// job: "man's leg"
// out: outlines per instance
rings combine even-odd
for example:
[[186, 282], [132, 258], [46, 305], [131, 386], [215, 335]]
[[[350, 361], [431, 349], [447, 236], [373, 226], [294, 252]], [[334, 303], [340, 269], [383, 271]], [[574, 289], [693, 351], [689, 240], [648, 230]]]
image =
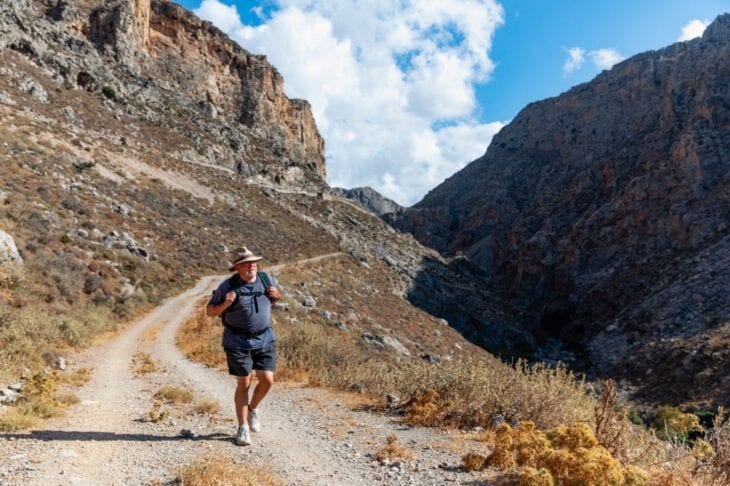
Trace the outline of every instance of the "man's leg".
[[[257, 385], [255, 387], [250, 403], [250, 408], [255, 410], [271, 388], [274, 382], [274, 372], [265, 370], [255, 370], [258, 381]], [[250, 385], [250, 379], [249, 381], [249, 387]]]
[[234, 395], [234, 399], [236, 414], [239, 426], [248, 424], [248, 408], [249, 402], [248, 398], [251, 380], [251, 375], [246, 376], [237, 376], [237, 386]]

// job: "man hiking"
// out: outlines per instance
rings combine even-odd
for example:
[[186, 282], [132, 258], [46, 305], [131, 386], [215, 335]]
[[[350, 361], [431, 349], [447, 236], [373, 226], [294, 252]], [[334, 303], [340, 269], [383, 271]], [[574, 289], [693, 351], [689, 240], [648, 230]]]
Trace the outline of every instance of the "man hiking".
[[[271, 304], [282, 297], [274, 278], [263, 272], [259, 272], [257, 262], [264, 258], [255, 255], [245, 247], [234, 252], [234, 258], [229, 269], [236, 272], [216, 289], [207, 305], [206, 309], [208, 316], [220, 316], [224, 327], [222, 343], [226, 354], [230, 374], [237, 377], [237, 385], [234, 395], [234, 403], [239, 426], [235, 439], [238, 445], [251, 445], [250, 431], [257, 432], [261, 431], [261, 418], [258, 406], [273, 385], [276, 362], [275, 334], [271, 326]], [[256, 372], [258, 382], [249, 403], [249, 393], [252, 371]]]

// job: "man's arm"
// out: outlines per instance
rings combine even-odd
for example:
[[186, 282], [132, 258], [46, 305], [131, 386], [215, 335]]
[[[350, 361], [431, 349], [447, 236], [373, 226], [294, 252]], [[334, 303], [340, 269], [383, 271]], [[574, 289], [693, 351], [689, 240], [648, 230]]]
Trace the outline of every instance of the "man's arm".
[[225, 297], [225, 300], [219, 304], [215, 305], [207, 305], [206, 310], [207, 315], [211, 317], [215, 317], [219, 316], [232, 304], [236, 297], [235, 292], [228, 292]]

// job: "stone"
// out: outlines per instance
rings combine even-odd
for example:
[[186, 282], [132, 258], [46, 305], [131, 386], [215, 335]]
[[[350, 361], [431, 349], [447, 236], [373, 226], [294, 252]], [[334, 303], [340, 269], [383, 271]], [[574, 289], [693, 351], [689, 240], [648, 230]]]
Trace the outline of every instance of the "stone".
[[119, 296], [119, 298], [123, 301], [125, 301], [132, 297], [135, 293], [135, 287], [129, 283], [127, 283], [122, 286]]
[[302, 305], [307, 308], [314, 308], [316, 305], [316, 301], [313, 297], [309, 296], [308, 296], [302, 301]]
[[123, 203], [122, 203], [117, 202], [112, 204], [112, 209], [115, 213], [116, 212], [125, 216], [129, 215], [132, 210], [129, 206]]
[[178, 435], [183, 438], [192, 438], [196, 437], [196, 435], [191, 429], [187, 429], [183, 428], [185, 429], [181, 429]]
[[21, 82], [19, 88], [20, 90], [29, 93], [35, 99], [43, 103], [48, 103], [48, 95], [45, 89], [37, 82], [30, 78], [28, 78]]
[[59, 370], [64, 371], [66, 368], [66, 362], [65, 358], [61, 357], [58, 357], [54, 362], [54, 367]]
[[0, 104], [2, 104], [10, 106], [16, 106], [17, 103], [13, 100], [13, 99], [7, 92], [0, 90]]
[[6, 264], [21, 265], [23, 264], [23, 260], [19, 252], [12, 236], [4, 231], [0, 229], [0, 264]]
[[392, 349], [404, 356], [408, 357], [412, 356], [411, 355], [410, 351], [397, 339], [390, 336], [380, 336], [379, 341], [383, 343], [383, 345]]

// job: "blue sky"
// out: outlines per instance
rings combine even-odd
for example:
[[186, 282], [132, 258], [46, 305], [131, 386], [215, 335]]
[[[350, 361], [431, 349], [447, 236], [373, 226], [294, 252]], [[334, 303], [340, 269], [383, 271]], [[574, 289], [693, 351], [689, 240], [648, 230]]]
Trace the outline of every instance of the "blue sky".
[[288, 96], [309, 99], [327, 146], [328, 183], [348, 187], [369, 185], [406, 206], [416, 202], [429, 190], [485, 151], [493, 135], [529, 102], [560, 94], [575, 85], [587, 81], [623, 58], [700, 34], [705, 24], [730, 8], [730, 0], [595, 1], [541, 0], [339, 0], [179, 0], [180, 4], [217, 25], [250, 52], [263, 53], [283, 73]]

